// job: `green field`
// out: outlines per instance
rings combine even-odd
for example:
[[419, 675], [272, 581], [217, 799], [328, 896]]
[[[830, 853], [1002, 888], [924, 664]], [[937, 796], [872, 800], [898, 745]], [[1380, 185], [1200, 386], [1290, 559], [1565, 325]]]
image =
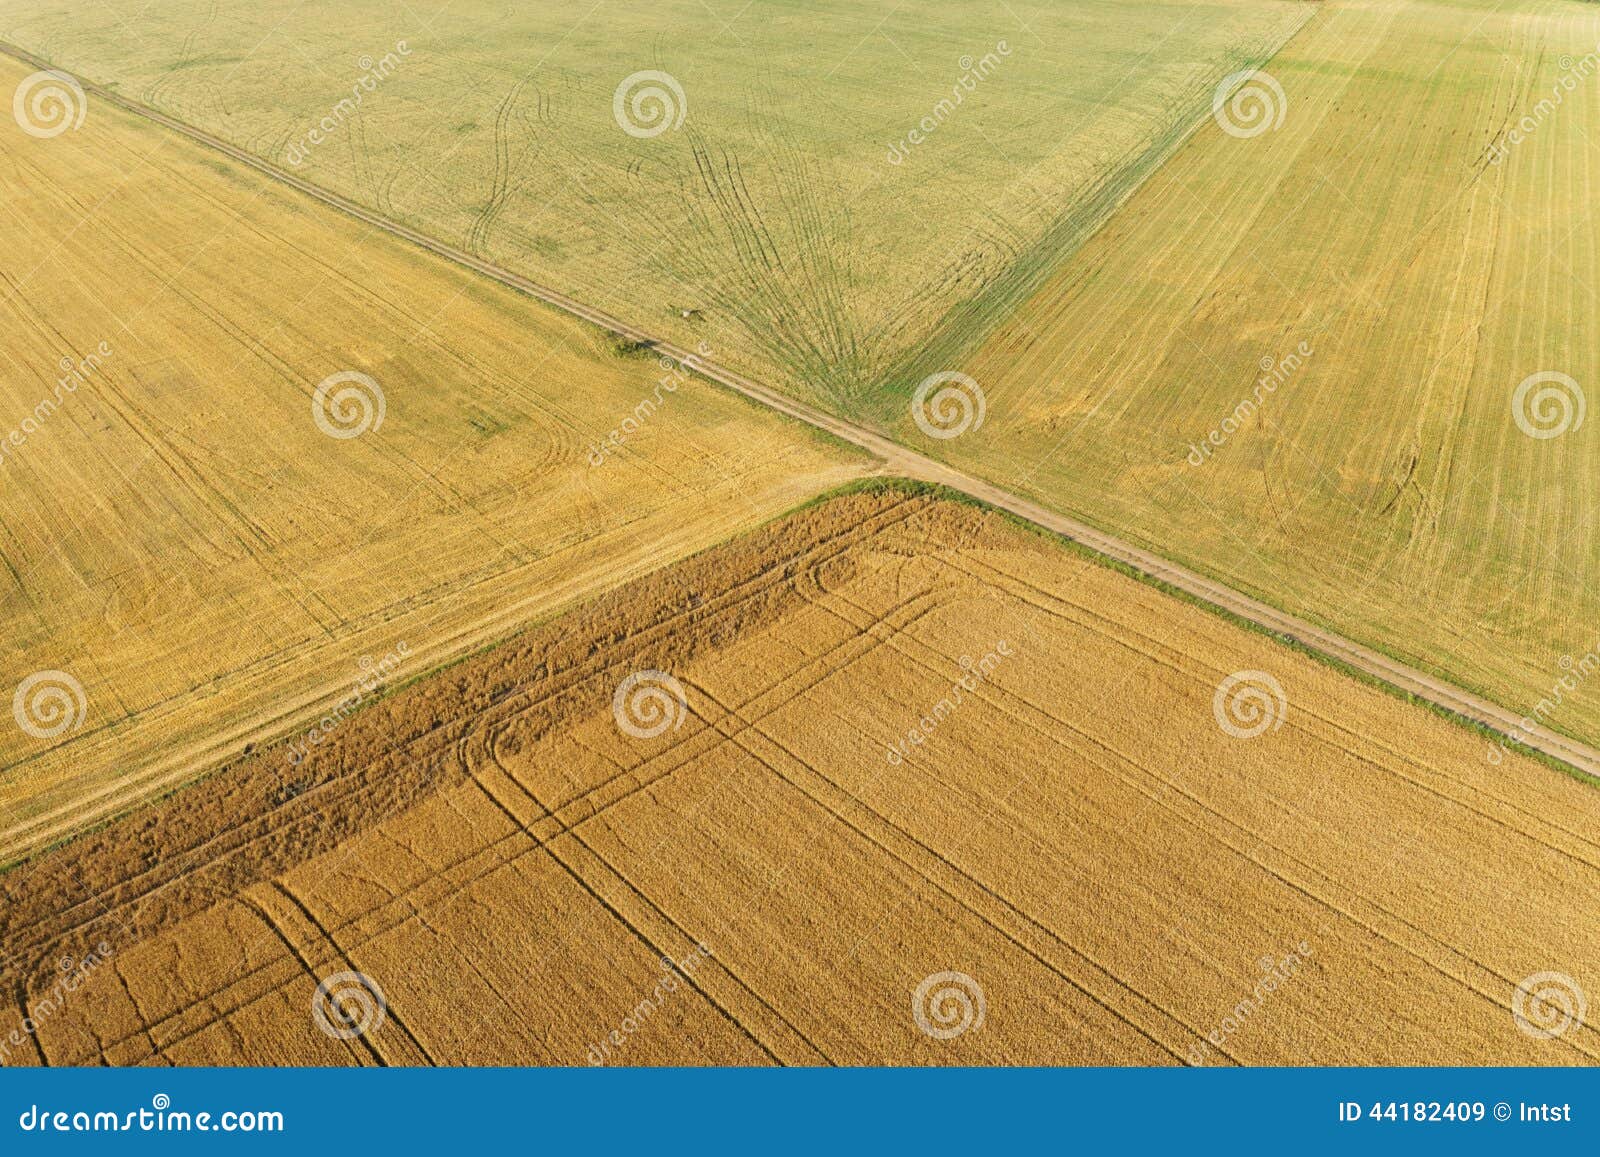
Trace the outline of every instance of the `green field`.
[[949, 441], [924, 437], [907, 416], [907, 384], [880, 402], [876, 417], [910, 444], [1136, 539], [1256, 595], [1479, 691], [1521, 713], [1538, 709], [1549, 726], [1591, 741], [1600, 737], [1600, 688], [1585, 686], [1600, 625], [1600, 421], [1573, 404], [1565, 419], [1557, 395], [1525, 394], [1520, 427], [1513, 409], [1519, 384], [1540, 372], [1563, 373], [1600, 403], [1600, 234], [1595, 189], [1600, 180], [1600, 9], [1564, 2], [1331, 2], [1268, 66], [1288, 102], [1280, 129], [1240, 139], [1209, 123], [994, 335], [949, 335], [908, 378], [959, 368], [981, 383], [988, 411], [983, 425]]
[[[1217, 78], [1267, 55], [1313, 12], [1303, 0], [1078, 0], [1064, 5], [1015, 0], [848, 5], [677, 0], [643, 6], [520, 5], [463, 0], [444, 9], [360, 0], [308, 11], [288, 0], [113, 0], [91, 6], [59, 0], [0, 0], [0, 37], [245, 147], [333, 190], [688, 346], [707, 338], [722, 361], [843, 410], [853, 408], [928, 338], [948, 313], [1023, 265], [1035, 268], [1094, 225], [1203, 115]], [[682, 124], [653, 136], [630, 136], [613, 116], [618, 84], [642, 69], [667, 72], [682, 89]], [[933, 127], [919, 145], [908, 138], [925, 118]], [[335, 127], [308, 142], [325, 117]]]

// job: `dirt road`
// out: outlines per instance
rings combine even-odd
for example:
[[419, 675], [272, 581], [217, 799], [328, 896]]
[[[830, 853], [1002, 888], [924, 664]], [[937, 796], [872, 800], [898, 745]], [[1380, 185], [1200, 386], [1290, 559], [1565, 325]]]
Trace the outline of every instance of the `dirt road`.
[[[1261, 627], [1349, 665], [1392, 686], [1519, 741], [1590, 776], [1600, 779], [1600, 750], [1537, 725], [1524, 728], [1521, 717], [1502, 706], [1230, 588], [1094, 528], [910, 450], [865, 427], [825, 413], [695, 355], [692, 362], [707, 379], [882, 457], [885, 472], [943, 485], [1002, 509]], [[690, 360], [690, 352], [638, 329], [606, 313], [394, 221], [310, 183], [208, 133], [132, 101], [87, 79], [76, 77], [86, 92], [224, 153], [235, 160], [351, 216], [639, 344], [680, 361]], [[18, 47], [0, 41], [0, 51], [40, 70], [56, 66]]]

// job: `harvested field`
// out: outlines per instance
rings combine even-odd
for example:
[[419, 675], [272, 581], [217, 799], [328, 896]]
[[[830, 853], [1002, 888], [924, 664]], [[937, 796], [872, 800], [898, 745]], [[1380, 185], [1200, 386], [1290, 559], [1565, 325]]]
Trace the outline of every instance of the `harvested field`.
[[1315, 8], [1298, 0], [885, 0], [844, 6], [770, 0], [732, 5], [666, 0], [646, 5], [503, 4], [497, 0], [457, 0], [444, 9], [348, 0], [305, 18], [296, 0], [110, 0], [88, 6], [68, 0], [0, 0], [0, 37], [208, 131], [340, 194], [688, 347], [707, 337], [727, 364], [845, 410], [856, 405], [956, 309], [988, 292], [981, 314], [1091, 230], [1204, 116], [1218, 78], [1267, 57]]
[[[1208, 123], [996, 334], [950, 332], [881, 404], [880, 419], [909, 444], [1106, 529], [1590, 743], [1600, 739], [1600, 692], [1572, 681], [1600, 661], [1599, 425], [1592, 414], [1600, 372], [1594, 288], [1600, 277], [1594, 141], [1600, 140], [1600, 9], [1581, 3], [1330, 0], [1266, 67], [1284, 95], [1266, 100], [1280, 127], [1241, 138]], [[925, 373], [962, 369], [979, 383], [987, 400], [984, 424], [948, 442], [922, 436], [907, 413], [910, 390]]]
[[[5, 689], [30, 688], [0, 733], [0, 864], [143, 801], [320, 717], [339, 725], [345, 704], [467, 653], [584, 597], [757, 525], [863, 470], [864, 458], [473, 274], [418, 252], [108, 105], [76, 131], [42, 140], [8, 117], [0, 129], [0, 617]], [[27, 70], [0, 59], [0, 89], [11, 93]]]
[[[1513, 991], [1527, 975], [1561, 970], [1594, 991], [1597, 939], [1587, 899], [1600, 883], [1600, 794], [1515, 755], [1492, 769], [1472, 733], [972, 507], [892, 488], [833, 499], [635, 583], [362, 711], [293, 770], [272, 750], [0, 878], [0, 949], [15, 963], [17, 1016], [49, 989], [59, 960], [105, 943], [110, 954], [6, 1059], [9, 1063], [584, 1063], [609, 1038], [608, 1063], [1580, 1063], [1600, 1058], [1600, 1033], [1590, 1024], [1541, 1040], [1517, 1025]], [[386, 1017], [349, 1041], [319, 1031], [310, 1013], [319, 979], [358, 970], [384, 992]], [[1262, 716], [1217, 708], [1218, 687], [1238, 672], [1265, 672], [1283, 690]], [[927, 1005], [920, 1030], [912, 996], [926, 978], [960, 972], [972, 1009], [965, 1032], [958, 1002]], [[653, 670], [660, 716], [616, 693], [627, 677]]]

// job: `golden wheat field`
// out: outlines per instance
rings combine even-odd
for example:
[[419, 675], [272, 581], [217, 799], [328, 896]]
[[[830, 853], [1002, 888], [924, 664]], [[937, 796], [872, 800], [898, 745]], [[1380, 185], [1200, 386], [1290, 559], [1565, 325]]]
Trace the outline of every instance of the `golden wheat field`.
[[1600, 6], [1575, 0], [750, 0], [639, 5], [139, 0], [0, 0], [0, 689], [0, 1066], [991, 1066], [1594, 1065], [1600, 1054], [1585, 995], [1599, 991], [1600, 769], [1600, 530], [1596, 530], [1599, 220], [1591, 187], [1600, 123]]
[[[3, 950], [19, 967], [18, 1001], [48, 990], [60, 956], [96, 961], [65, 1007], [4, 1058], [10, 1063], [1279, 1063], [1581, 1063], [1600, 1055], [1592, 1025], [1539, 1041], [1514, 1023], [1513, 989], [1528, 974], [1555, 968], [1592, 984], [1597, 934], [1587, 901], [1600, 881], [1600, 797], [1576, 781], [1517, 756], [1490, 770], [1469, 732], [978, 509], [894, 486], [832, 499], [631, 585], [362, 712], [294, 769], [272, 750], [0, 879]], [[357, 986], [368, 1032], [338, 1040], [309, 1016], [319, 984]], [[1282, 693], [1263, 718], [1248, 699]]]
[[978, 327], [928, 351], [918, 373], [960, 368], [981, 386], [987, 405], [982, 426], [944, 442], [919, 433], [900, 394], [884, 419], [912, 444], [1185, 561], [1234, 586], [1475, 690], [1521, 714], [1556, 700], [1548, 725], [1588, 741], [1600, 736], [1600, 695], [1557, 687], [1575, 660], [1594, 651], [1600, 610], [1599, 425], [1583, 414], [1600, 378], [1594, 287], [1597, 282], [1596, 149], [1600, 124], [1600, 12], [1593, 5], [1539, 0], [1500, 5], [1460, 0], [1332, 0], [1264, 67], [1280, 92], [1256, 85], [1256, 119], [1206, 125], [1021, 309], [988, 338]]
[[[80, 131], [42, 140], [0, 121], [0, 416], [0, 603], [4, 664], [19, 726], [0, 728], [0, 864], [175, 786], [267, 739], [345, 716], [341, 709], [602, 589], [749, 528], [861, 470], [861, 457], [514, 293], [421, 254], [102, 102]], [[27, 70], [2, 60], [0, 86], [10, 92]]]

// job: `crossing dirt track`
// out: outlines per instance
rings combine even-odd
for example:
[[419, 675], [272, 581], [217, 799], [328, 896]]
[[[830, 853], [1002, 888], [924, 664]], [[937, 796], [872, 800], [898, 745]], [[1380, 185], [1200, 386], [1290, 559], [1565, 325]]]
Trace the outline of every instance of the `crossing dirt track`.
[[[48, 990], [61, 960], [106, 944], [111, 954], [7, 1062], [1054, 1063], [1585, 1063], [1600, 1054], [1593, 1026], [1538, 1040], [1510, 1014], [1516, 982], [1533, 972], [1596, 958], [1588, 900], [1600, 883], [1600, 798], [1578, 782], [1514, 755], [1492, 768], [1469, 732], [1097, 564], [1001, 516], [893, 486], [833, 499], [633, 584], [363, 711], [293, 768], [272, 750], [0, 878], [0, 947], [15, 964], [19, 1007]], [[383, 1022], [351, 1042], [326, 1036], [308, 1015], [319, 981], [352, 970], [368, 976], [388, 1001]], [[1236, 671], [1265, 671], [1283, 688], [1277, 726], [1246, 739], [1219, 728], [1215, 689]], [[947, 1040], [919, 1030], [913, 995], [926, 978], [953, 971], [981, 991], [983, 1019]], [[682, 688], [678, 726], [640, 736], [653, 719], [615, 701], [619, 685], [641, 671]]]
[[[1037, 262], [1045, 233], [1084, 233], [1182, 139], [1223, 75], [1268, 55], [1314, 11], [1302, 0], [965, 0], [901, 0], [819, 8], [805, 0], [765, 0], [718, 16], [701, 0], [586, 5], [460, 0], [426, 9], [379, 0], [342, 0], [307, 20], [296, 0], [114, 0], [91, 6], [59, 0], [0, 0], [0, 37], [368, 208], [686, 346], [711, 333], [722, 362], [809, 399], [855, 397], [927, 337], [973, 288], [1005, 278], [1021, 253]], [[673, 80], [628, 91], [659, 94], [643, 136], [624, 132], [613, 115], [618, 84], [645, 69]], [[966, 99], [929, 139], [891, 162], [888, 151], [955, 90]], [[384, 72], [357, 108], [334, 109], [360, 76]], [[331, 111], [340, 123], [314, 148], [304, 138]]]
[[[880, 411], [896, 437], [997, 485], [1090, 522], [1244, 592], [1527, 716], [1598, 639], [1600, 425], [1592, 414], [1600, 366], [1595, 290], [1600, 278], [1594, 142], [1600, 138], [1600, 8], [1564, 0], [1331, 0], [1265, 67], [1284, 95], [1269, 102], [1282, 124], [1242, 139], [1208, 123], [992, 333], [952, 333], [921, 370], [962, 369], [984, 387], [988, 416], [982, 427], [941, 445], [918, 434], [899, 396]], [[1567, 695], [1553, 726], [1581, 742], [1600, 741], [1600, 695]], [[1551, 373], [1578, 386], [1535, 411], [1519, 400], [1518, 384]]]
[[[51, 737], [0, 727], [0, 865], [101, 820], [324, 715], [384, 663], [387, 682], [415, 677], [608, 586], [754, 526], [862, 470], [865, 458], [489, 281], [352, 220], [104, 101], [80, 132], [36, 140], [7, 119], [0, 128], [0, 410], [7, 425], [43, 411], [35, 430], [0, 458], [0, 619], [11, 686], [32, 671], [64, 671], [82, 687], [82, 726]], [[320, 382], [351, 371], [367, 376], [366, 412], [316, 405]], [[71, 394], [55, 389], [62, 359], [79, 366], [92, 354], [98, 361]], [[28, 70], [0, 58], [0, 86], [10, 90]]]
[[[1600, 7], [1561, 0], [910, 0], [841, 6], [762, 0], [727, 18], [699, 0], [592, 8], [461, 0], [422, 25], [407, 4], [354, 0], [306, 20], [295, 2], [0, 0], [0, 324], [0, 848], [0, 1064], [1594, 1064], [1600, 1047], [1583, 994], [1600, 992], [1600, 792], [1470, 725], [1483, 722], [1579, 773], [1600, 770], [1599, 583], [1600, 424], [1582, 412], [1599, 374], [1593, 140], [1600, 140]], [[44, 84], [83, 119], [42, 132], [24, 92]], [[1234, 83], [1267, 93], [1260, 132], [1230, 123]], [[643, 76], [666, 115], [659, 131], [636, 124], [624, 95]]]
[[[1512, 401], [1519, 383], [1546, 372], [1597, 380], [1592, 286], [1599, 280], [1590, 142], [1600, 136], [1600, 11], [1569, 0], [1328, 0], [1316, 3], [892, 6], [876, 71], [848, 52], [872, 26], [813, 47], [840, 72], [779, 54], [800, 79], [769, 107], [761, 79], [729, 103], [725, 91], [756, 56], [717, 35], [680, 50], [690, 109], [684, 131], [638, 141], [606, 118], [621, 63], [561, 50], [540, 83], [525, 83], [490, 8], [452, 9], [475, 34], [441, 43], [424, 38], [338, 137], [297, 166], [284, 159], [293, 128], [327, 110], [353, 35], [330, 24], [274, 37], [283, 4], [145, 5], [161, 31], [143, 45], [122, 34], [117, 7], [0, 3], [5, 37], [409, 230], [685, 346], [710, 335], [719, 362], [1047, 509], [1090, 525], [1472, 696], [1589, 748], [1600, 740], [1600, 695], [1567, 696], [1552, 718], [1539, 710], [1570, 662], [1598, 646], [1587, 625], [1600, 617], [1594, 478], [1600, 475], [1600, 423], [1535, 438], [1519, 428]], [[729, 238], [693, 210], [698, 155], [709, 148], [743, 175], [764, 219], [823, 220], [816, 234], [767, 238], [783, 274], [754, 290]], [[931, 64], [1003, 30], [1016, 50], [919, 152], [898, 166], [878, 155], [943, 89]], [[976, 378], [988, 400], [984, 425], [945, 442], [919, 432], [908, 400], [925, 374], [956, 369]], [[1283, 89], [1269, 130], [1233, 136], [1213, 116], [1211, 81], [1255, 62]], [[598, 43], [632, 43], [701, 4], [687, 0], [642, 15], [605, 10]], [[403, 38], [405, 12], [363, 2], [342, 19]], [[508, 132], [525, 146], [512, 180], [496, 164]], [[782, 10], [749, 35], [793, 41]], [[845, 203], [798, 208], [793, 201], [834, 189]], [[820, 115], [813, 101], [840, 101], [860, 117]], [[522, 34], [552, 41], [536, 7]], [[461, 101], [460, 118], [440, 111], [446, 85]], [[1266, 396], [1258, 383], [1289, 362]], [[428, 125], [416, 150], [398, 143]], [[1226, 445], [1206, 442], [1226, 422]]]

